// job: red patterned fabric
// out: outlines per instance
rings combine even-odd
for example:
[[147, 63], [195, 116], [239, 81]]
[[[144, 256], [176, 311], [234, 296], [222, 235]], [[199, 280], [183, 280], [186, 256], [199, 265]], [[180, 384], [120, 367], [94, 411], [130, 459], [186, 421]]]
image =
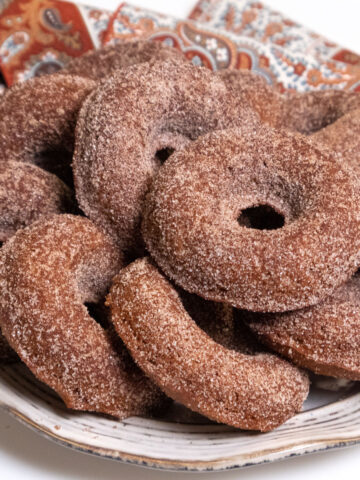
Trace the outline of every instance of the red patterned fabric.
[[7, 85], [46, 73], [57, 71], [73, 57], [77, 57], [89, 50], [99, 46], [101, 36], [107, 25], [109, 14], [100, 10], [87, 7], [78, 6], [74, 3], [55, 0], [3, 0], [0, 4], [0, 64], [2, 73]]
[[198, 22], [178, 19], [123, 3], [112, 16], [104, 40], [108, 44], [139, 38], [160, 41], [173, 46], [183, 52], [185, 56], [196, 64], [203, 65], [213, 70], [226, 68], [239, 69], [250, 69], [265, 77], [268, 82], [275, 85], [282, 91], [288, 90], [305, 91], [332, 88], [351, 90], [360, 90], [360, 67], [349, 63], [339, 62], [333, 59], [323, 62], [310, 55], [295, 52], [278, 45], [267, 42], [263, 42], [248, 36], [236, 34], [229, 31], [209, 27]]
[[320, 62], [325, 62], [333, 60], [347, 64], [360, 66], [360, 55], [344, 48], [277, 12], [262, 3], [255, 0], [199, 0], [193, 9], [188, 18], [199, 22], [207, 26], [225, 30], [236, 35], [248, 36], [262, 42], [284, 47], [292, 51], [312, 56]]

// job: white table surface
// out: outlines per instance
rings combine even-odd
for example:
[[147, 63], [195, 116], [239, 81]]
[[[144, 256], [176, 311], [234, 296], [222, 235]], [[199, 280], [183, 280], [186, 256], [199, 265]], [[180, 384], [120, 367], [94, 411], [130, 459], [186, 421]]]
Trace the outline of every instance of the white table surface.
[[[295, 458], [282, 462], [255, 467], [245, 470], [220, 473], [196, 474], [171, 473], [154, 471], [88, 456], [60, 446], [42, 437], [16, 421], [6, 414], [0, 411], [0, 480], [20, 479], [33, 480], [77, 480], [81, 479], [92, 480], [117, 480], [121, 479], [132, 480], [159, 480], [173, 478], [180, 480], [185, 479], [190, 480], [207, 477], [211, 480], [232, 480], [236, 479], [249, 480], [259, 479], [296, 480], [333, 480], [360, 480], [360, 446], [302, 457]], [[264, 0], [264, 2], [344, 46], [360, 52], [359, 20], [360, 16], [360, 0]], [[194, 5], [194, 0], [134, 0], [134, 4], [182, 17], [186, 15]], [[83, 0], [83, 3], [113, 9], [120, 3], [115, 0]]]

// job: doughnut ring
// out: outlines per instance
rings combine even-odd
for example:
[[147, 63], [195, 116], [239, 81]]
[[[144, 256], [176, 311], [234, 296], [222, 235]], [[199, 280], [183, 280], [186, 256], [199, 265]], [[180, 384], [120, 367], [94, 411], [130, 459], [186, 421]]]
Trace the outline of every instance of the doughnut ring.
[[218, 71], [217, 73], [228, 87], [233, 90], [235, 95], [245, 104], [249, 105], [259, 116], [261, 121], [275, 128], [279, 128], [284, 127], [284, 110], [283, 112], [284, 102], [283, 95], [267, 83], [265, 78], [248, 70], [234, 70], [227, 69]]
[[115, 347], [109, 334], [89, 315], [85, 302], [98, 302], [104, 296], [113, 276], [121, 264], [118, 252], [113, 243], [88, 220], [82, 217], [67, 215], [58, 215], [46, 220], [41, 220], [18, 232], [6, 242], [1, 251], [0, 266], [0, 321], [2, 331], [10, 345], [38, 379], [46, 383], [58, 393], [68, 407], [77, 410], [102, 412], [121, 418], [144, 413], [158, 403], [163, 396], [160, 392], [135, 366], [126, 352]]
[[173, 151], [181, 148], [190, 141], [211, 130], [220, 129], [237, 122], [256, 122], [256, 115], [246, 107], [242, 107], [230, 93], [222, 80], [211, 72], [188, 63], [170, 62], [143, 63], [115, 73], [86, 99], [81, 110], [76, 130], [76, 142], [73, 164], [76, 194], [80, 206], [87, 216], [115, 239], [124, 251], [133, 255], [144, 250], [140, 231], [141, 210], [145, 195], [158, 168]]
[[48, 76], [37, 77], [23, 83], [18, 83], [8, 90], [5, 96], [0, 103], [0, 162], [15, 160], [26, 163], [33, 163], [63, 178], [66, 177], [64, 170], [70, 164], [73, 147], [75, 126], [78, 112], [83, 101], [96, 84], [92, 80], [68, 75], [53, 74]]
[[317, 374], [360, 381], [360, 277], [356, 274], [346, 283], [340, 287], [330, 296], [317, 305], [301, 310], [276, 314], [260, 314], [244, 313], [244, 317], [253, 331], [257, 334], [262, 342], [300, 366], [309, 369]]
[[221, 423], [244, 429], [266, 431], [274, 429], [299, 411], [308, 393], [309, 384], [306, 375], [289, 363], [273, 355], [263, 354], [253, 356], [239, 353], [228, 349], [216, 343], [204, 332], [196, 324], [186, 312], [176, 291], [166, 279], [145, 257], [129, 265], [116, 276], [106, 302], [111, 311], [111, 318], [116, 330], [129, 349], [134, 359], [147, 375], [170, 397], [191, 409]]
[[129, 67], [133, 65], [156, 60], [171, 60], [186, 61], [182, 53], [174, 48], [164, 45], [163, 43], [140, 40], [136, 41], [126, 42], [90, 51], [79, 57], [73, 59], [60, 71], [62, 73], [86, 77], [95, 80], [102, 80], [116, 70]]
[[227, 303], [242, 309], [273, 312], [292, 310], [315, 304], [330, 294], [356, 271], [359, 261], [360, 240], [359, 236], [360, 216], [356, 182], [351, 173], [332, 158], [313, 146], [302, 136], [288, 132], [275, 130], [263, 124], [253, 128], [230, 129], [205, 135], [174, 155], [163, 165], [154, 181], [144, 207], [142, 232], [148, 251], [167, 276], [184, 289], [210, 300]]

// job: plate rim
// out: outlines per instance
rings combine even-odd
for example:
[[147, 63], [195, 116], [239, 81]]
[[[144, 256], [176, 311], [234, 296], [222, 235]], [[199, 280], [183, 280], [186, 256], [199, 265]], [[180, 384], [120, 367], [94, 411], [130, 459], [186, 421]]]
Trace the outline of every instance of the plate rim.
[[230, 456], [222, 459], [207, 461], [159, 459], [107, 448], [92, 446], [70, 440], [38, 424], [15, 408], [0, 402], [0, 408], [23, 425], [45, 438], [59, 445], [81, 453], [101, 458], [158, 470], [178, 472], [217, 472], [233, 470], [294, 458], [300, 456], [354, 446], [360, 443], [360, 434], [346, 438], [326, 438], [313, 441], [288, 444], [286, 447], [268, 448], [247, 456], [241, 455]]

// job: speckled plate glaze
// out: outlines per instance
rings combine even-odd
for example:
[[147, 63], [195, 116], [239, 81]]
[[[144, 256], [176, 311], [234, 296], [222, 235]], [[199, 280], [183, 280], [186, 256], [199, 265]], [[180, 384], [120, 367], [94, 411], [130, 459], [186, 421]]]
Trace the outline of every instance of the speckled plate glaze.
[[313, 387], [305, 406], [304, 411], [273, 432], [262, 434], [241, 431], [213, 423], [175, 404], [167, 414], [166, 418], [152, 419], [134, 417], [121, 422], [104, 416], [68, 411], [59, 398], [43, 384], [37, 381], [21, 363], [9, 366], [0, 366], [0, 406], [16, 418], [45, 436], [65, 446], [94, 455], [155, 468], [182, 471], [216, 471], [243, 467], [352, 444], [360, 442], [360, 387], [354, 384], [332, 392]]

